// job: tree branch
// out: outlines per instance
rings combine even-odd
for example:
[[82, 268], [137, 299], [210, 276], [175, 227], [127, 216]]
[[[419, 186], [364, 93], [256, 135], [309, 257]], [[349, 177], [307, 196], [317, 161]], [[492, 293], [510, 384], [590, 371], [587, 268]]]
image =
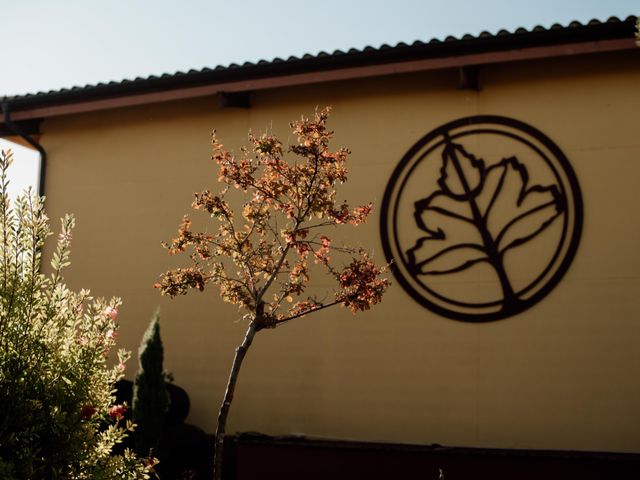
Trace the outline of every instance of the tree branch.
[[334, 302], [327, 304], [322, 305], [304, 312], [292, 316], [284, 319], [278, 320], [275, 325], [278, 326], [284, 323], [295, 319], [300, 318], [311, 313], [314, 313], [327, 308], [343, 303], [340, 301], [334, 301]]

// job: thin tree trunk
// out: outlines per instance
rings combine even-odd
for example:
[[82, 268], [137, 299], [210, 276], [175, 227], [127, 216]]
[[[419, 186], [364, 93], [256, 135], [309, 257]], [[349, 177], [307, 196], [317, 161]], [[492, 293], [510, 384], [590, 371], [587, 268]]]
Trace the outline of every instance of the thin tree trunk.
[[222, 474], [223, 446], [227, 419], [239, 373], [245, 355], [252, 343], [256, 331], [256, 320], [250, 322], [244, 339], [241, 345], [237, 347], [231, 371], [229, 377], [224, 398], [218, 414], [218, 420], [215, 438], [214, 469], [214, 480], [222, 480]]

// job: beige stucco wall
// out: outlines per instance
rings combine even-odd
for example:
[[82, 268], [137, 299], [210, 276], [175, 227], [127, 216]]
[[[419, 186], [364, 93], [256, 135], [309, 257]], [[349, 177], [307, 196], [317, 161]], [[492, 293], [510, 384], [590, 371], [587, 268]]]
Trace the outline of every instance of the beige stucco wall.
[[[120, 343], [135, 351], [153, 309], [161, 307], [166, 367], [190, 394], [193, 403], [189, 420], [211, 432], [233, 353], [245, 330], [234, 307], [221, 303], [214, 289], [172, 300], [161, 298], [152, 286], [159, 273], [177, 264], [159, 245], [172, 237], [196, 190], [216, 187], [214, 166], [209, 159], [209, 133], [214, 127], [227, 146], [238, 148], [249, 130], [260, 131], [270, 127], [286, 139], [288, 122], [318, 105], [332, 104], [336, 145], [347, 145], [353, 152], [350, 162], [351, 179], [342, 194], [354, 203], [381, 202], [388, 178], [401, 157], [424, 134], [443, 123], [468, 115], [487, 114], [511, 116], [541, 129], [566, 152], [580, 181], [585, 207], [583, 236], [578, 253], [564, 280], [539, 304], [515, 317], [478, 325], [441, 318], [415, 303], [395, 281], [381, 306], [355, 317], [343, 309], [323, 312], [272, 331], [260, 332], [244, 366], [230, 420], [230, 430], [352, 439], [494, 447], [640, 451], [640, 252], [640, 212], [637, 207], [640, 172], [640, 137], [636, 121], [640, 106], [640, 57], [636, 53], [483, 67], [480, 92], [456, 89], [456, 72], [450, 71], [264, 91], [254, 94], [251, 109], [222, 109], [210, 98], [46, 119], [41, 140], [49, 154], [46, 188], [51, 218], [73, 211], [78, 220], [68, 281], [74, 288], [89, 287], [98, 296], [122, 296]], [[349, 238], [370, 245], [379, 261], [383, 261], [376, 210], [372, 220]], [[129, 379], [135, 374], [135, 358], [126, 369]]]

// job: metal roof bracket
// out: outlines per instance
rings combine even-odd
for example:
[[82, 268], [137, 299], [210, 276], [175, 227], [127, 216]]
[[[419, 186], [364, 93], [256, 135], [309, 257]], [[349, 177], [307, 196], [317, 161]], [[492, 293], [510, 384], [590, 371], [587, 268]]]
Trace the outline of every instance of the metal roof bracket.
[[480, 67], [476, 65], [466, 65], [464, 66], [458, 67], [459, 80], [458, 83], [458, 89], [467, 90], [473, 90], [478, 91], [480, 90], [479, 75], [479, 71]]
[[247, 109], [251, 108], [251, 91], [241, 91], [239, 92], [220, 92], [217, 94], [218, 106], [222, 108], [228, 108], [230, 107]]

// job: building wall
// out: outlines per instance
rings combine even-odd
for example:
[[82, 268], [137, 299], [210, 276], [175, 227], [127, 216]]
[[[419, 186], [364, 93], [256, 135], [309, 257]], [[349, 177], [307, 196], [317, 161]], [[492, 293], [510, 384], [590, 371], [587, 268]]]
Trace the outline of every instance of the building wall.
[[[250, 109], [218, 109], [214, 97], [46, 119], [41, 140], [49, 154], [46, 188], [50, 216], [55, 219], [70, 211], [78, 218], [68, 282], [73, 288], [88, 287], [98, 296], [122, 296], [120, 344], [135, 351], [153, 310], [160, 305], [166, 367], [192, 397], [191, 421], [212, 432], [235, 346], [240, 343], [246, 326], [235, 308], [222, 303], [214, 288], [172, 300], [163, 298], [151, 287], [161, 272], [181, 263], [179, 258], [169, 257], [159, 243], [173, 237], [183, 214], [189, 212], [193, 191], [217, 187], [215, 166], [209, 159], [209, 134], [214, 127], [226, 146], [239, 148], [248, 132], [269, 129], [289, 140], [288, 122], [319, 106], [332, 104], [335, 145], [351, 148], [350, 180], [340, 194], [354, 204], [372, 201], [379, 206], [392, 171], [408, 149], [431, 129], [457, 118], [482, 114], [502, 115], [519, 119], [543, 131], [567, 154], [580, 182], [585, 207], [584, 228], [579, 250], [565, 278], [544, 300], [517, 316], [489, 323], [466, 323], [443, 318], [420, 306], [394, 281], [382, 304], [356, 317], [343, 309], [329, 310], [259, 334], [243, 366], [228, 430], [395, 442], [514, 448], [574, 449], [640, 452], [640, 356], [639, 255], [640, 214], [636, 207], [640, 173], [640, 142], [636, 117], [640, 108], [638, 54], [634, 53], [526, 62], [482, 67], [480, 92], [456, 89], [456, 72], [444, 71], [256, 92]], [[379, 208], [368, 223], [349, 233], [348, 240], [369, 245], [378, 261], [384, 261], [379, 231]], [[134, 358], [127, 367], [127, 377], [133, 378], [137, 366]], [[476, 288], [467, 283], [456, 288]]]

